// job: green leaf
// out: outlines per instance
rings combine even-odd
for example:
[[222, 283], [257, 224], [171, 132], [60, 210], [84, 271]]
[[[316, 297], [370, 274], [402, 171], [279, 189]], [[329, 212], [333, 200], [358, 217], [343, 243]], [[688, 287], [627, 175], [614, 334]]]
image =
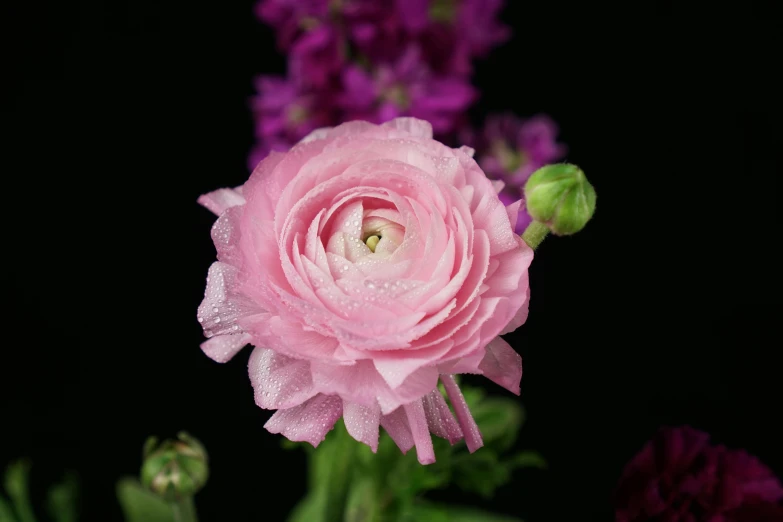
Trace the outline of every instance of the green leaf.
[[144, 488], [139, 481], [134, 478], [127, 477], [120, 480], [117, 485], [117, 496], [125, 518], [125, 522], [171, 522], [175, 521], [173, 507], [155, 494]]
[[511, 458], [510, 463], [513, 468], [529, 468], [531, 467], [541, 469], [547, 469], [548, 466], [546, 460], [538, 452], [532, 451], [524, 451], [518, 453]]
[[55, 522], [76, 522], [78, 518], [77, 499], [78, 501], [78, 481], [75, 475], [68, 473], [63, 481], [51, 487], [48, 492], [47, 497], [47, 506], [49, 515]]
[[352, 482], [348, 495], [345, 508], [343, 522], [378, 522], [380, 513], [377, 488], [375, 482], [371, 476], [361, 476], [357, 475]]
[[335, 429], [331, 431], [317, 449], [309, 453], [309, 487], [311, 499], [307, 501], [315, 506], [306, 505], [307, 509], [312, 510], [313, 516], [308, 522], [331, 522], [341, 519], [343, 512], [353, 467], [355, 461], [354, 454], [358, 444], [347, 432], [342, 421], [338, 421], [335, 425]]
[[289, 515], [287, 519], [288, 522], [312, 522], [322, 520], [323, 515], [320, 511], [319, 501], [313, 494], [309, 494], [302, 499], [301, 499]]
[[30, 463], [26, 460], [19, 460], [8, 465], [5, 475], [5, 488], [12, 504], [17, 518], [19, 522], [36, 522], [36, 518], [30, 502], [28, 485], [29, 479]]
[[473, 454], [461, 454], [455, 457], [455, 483], [462, 490], [476, 493], [486, 498], [490, 498], [494, 493], [496, 489], [510, 480], [512, 467], [508, 465], [494, 452], [488, 448], [484, 448]]
[[481, 432], [486, 446], [490, 446], [500, 452], [506, 451], [512, 447], [517, 439], [519, 431], [524, 421], [524, 410], [520, 403], [513, 399], [496, 397], [481, 399], [471, 411]]
[[10, 505], [6, 499], [0, 494], [0, 522], [16, 522]]
[[421, 502], [414, 505], [399, 518], [399, 522], [513, 522], [522, 522], [520, 519], [460, 506], [436, 504], [427, 502]]
[[[415, 449], [411, 449], [405, 456], [401, 455], [395, 444], [394, 448], [396, 457], [393, 462], [393, 466], [389, 468], [385, 481], [395, 497], [411, 499], [418, 495], [427, 491], [446, 487], [451, 480], [451, 468], [453, 448], [447, 441], [434, 437], [433, 444], [437, 459], [435, 463], [424, 466], [419, 463], [417, 457]], [[393, 441], [389, 438], [389, 443], [393, 445]]]

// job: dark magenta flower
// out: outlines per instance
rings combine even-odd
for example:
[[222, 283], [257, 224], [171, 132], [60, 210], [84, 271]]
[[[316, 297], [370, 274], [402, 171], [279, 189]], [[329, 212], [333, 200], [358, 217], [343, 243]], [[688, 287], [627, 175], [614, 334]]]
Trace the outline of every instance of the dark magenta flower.
[[400, 116], [410, 116], [429, 121], [436, 133], [446, 133], [454, 130], [456, 123], [476, 98], [477, 93], [467, 80], [461, 77], [437, 75], [431, 71], [421, 59], [421, 53], [417, 47], [411, 45], [394, 63], [378, 65], [370, 71], [358, 65], [348, 66], [343, 73], [343, 92], [339, 99], [339, 104], [346, 111], [345, 120], [361, 119], [376, 123], [387, 121]]
[[[477, 149], [477, 161], [490, 178], [504, 182], [504, 187], [499, 194], [501, 199], [507, 205], [523, 197], [523, 188], [530, 175], [544, 165], [560, 160], [565, 156], [567, 149], [565, 145], [557, 142], [558, 127], [552, 119], [544, 115], [540, 115], [524, 120], [512, 114], [489, 115], [481, 133], [477, 135], [466, 134], [462, 140]], [[525, 210], [520, 212], [516, 230], [520, 234], [532, 220]]]
[[780, 503], [783, 498], [783, 488], [780, 482], [764, 464], [743, 450], [729, 450], [724, 446], [711, 444], [707, 434], [689, 427], [662, 428], [626, 466], [615, 494], [616, 522], [768, 522], [783, 520], [783, 508]]

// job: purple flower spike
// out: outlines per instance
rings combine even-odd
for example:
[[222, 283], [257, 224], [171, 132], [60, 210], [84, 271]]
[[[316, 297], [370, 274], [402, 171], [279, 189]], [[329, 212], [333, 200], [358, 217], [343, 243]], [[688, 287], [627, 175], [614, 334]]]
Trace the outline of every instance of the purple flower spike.
[[446, 133], [454, 130], [456, 123], [476, 97], [476, 91], [464, 78], [436, 75], [423, 62], [418, 48], [410, 45], [394, 64], [381, 65], [371, 72], [355, 65], [347, 67], [343, 74], [343, 93], [338, 102], [346, 112], [346, 119], [362, 119], [378, 123], [400, 116], [411, 116], [429, 121], [436, 133]]

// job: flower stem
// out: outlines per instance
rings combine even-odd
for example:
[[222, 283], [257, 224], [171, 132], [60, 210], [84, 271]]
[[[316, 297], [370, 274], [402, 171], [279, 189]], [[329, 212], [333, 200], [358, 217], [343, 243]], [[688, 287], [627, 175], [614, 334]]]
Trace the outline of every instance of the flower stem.
[[198, 519], [193, 498], [194, 497], [187, 497], [182, 500], [173, 502], [172, 506], [175, 522], [198, 522]]
[[543, 223], [536, 221], [532, 221], [524, 231], [521, 236], [525, 243], [533, 249], [536, 249], [549, 233], [549, 228]]

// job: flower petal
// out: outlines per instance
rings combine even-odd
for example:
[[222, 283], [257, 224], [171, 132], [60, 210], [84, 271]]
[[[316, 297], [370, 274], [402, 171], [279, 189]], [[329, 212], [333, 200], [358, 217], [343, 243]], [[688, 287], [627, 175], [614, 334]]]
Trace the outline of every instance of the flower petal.
[[258, 406], [265, 409], [282, 409], [294, 407], [313, 397], [317, 392], [313, 385], [309, 362], [305, 360], [297, 360], [278, 353], [270, 349], [258, 347], [253, 350], [248, 363], [249, 376], [255, 393], [255, 401]]
[[215, 336], [202, 343], [200, 346], [203, 352], [211, 359], [219, 363], [224, 363], [230, 360], [235, 355], [245, 346], [250, 343], [252, 338], [249, 334], [243, 332], [236, 334], [228, 334]]
[[235, 188], [223, 188], [205, 194], [199, 197], [197, 202], [215, 214], [219, 215], [229, 208], [236, 206], [244, 205], [246, 201], [241, 191], [242, 187], [240, 186]]
[[423, 404], [427, 419], [428, 426], [430, 431], [437, 436], [448, 440], [452, 445], [463, 438], [463, 434], [459, 426], [439, 390], [435, 389], [423, 398]]
[[292, 441], [301, 441], [308, 442], [316, 447], [325, 439], [326, 433], [332, 429], [335, 423], [340, 417], [342, 413], [342, 402], [338, 396], [319, 394], [300, 405], [291, 408], [278, 410], [267, 422], [264, 426], [270, 433], [281, 434]]
[[522, 361], [521, 357], [506, 341], [498, 336], [487, 345], [485, 354], [479, 366], [484, 376], [518, 396], [520, 393], [520, 382], [522, 375]]
[[390, 413], [381, 417], [380, 423], [397, 445], [403, 454], [404, 454], [414, 446], [414, 441], [409, 424], [407, 416], [402, 406]]
[[472, 453], [483, 446], [483, 440], [479, 429], [470, 411], [462, 393], [452, 375], [442, 375], [441, 379], [456, 415], [459, 424], [463, 432], [468, 450]]
[[380, 409], [379, 406], [369, 407], [354, 403], [343, 401], [343, 417], [346, 428], [349, 434], [358, 441], [367, 444], [372, 450], [374, 454], [377, 450], [379, 437]]
[[405, 411], [416, 448], [418, 461], [424, 465], [435, 463], [435, 458], [434, 449], [423, 405], [421, 400], [417, 400], [403, 406]]

